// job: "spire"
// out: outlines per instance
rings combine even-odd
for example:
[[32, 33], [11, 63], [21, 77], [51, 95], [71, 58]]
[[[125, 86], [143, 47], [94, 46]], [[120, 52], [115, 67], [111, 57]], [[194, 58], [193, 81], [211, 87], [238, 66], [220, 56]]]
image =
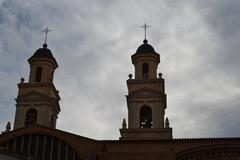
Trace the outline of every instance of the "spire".
[[52, 31], [53, 30], [49, 30], [47, 26], [44, 30], [41, 31], [45, 33], [45, 37], [44, 41], [43, 48], [47, 48], [47, 36], [48, 32]]
[[5, 132], [10, 132], [11, 128], [11, 123], [9, 121], [6, 126], [6, 128]]
[[127, 127], [126, 122], [125, 118], [124, 117], [122, 124], [122, 129], [126, 129], [126, 125]]
[[169, 121], [168, 116], [165, 121], [165, 128], [169, 128], [170, 126], [170, 125]]
[[146, 31], [148, 27], [152, 27], [151, 26], [146, 24], [145, 22], [144, 25], [139, 27], [144, 28], [144, 38], [145, 38], [143, 42], [146, 43], [148, 42], [146, 38]]

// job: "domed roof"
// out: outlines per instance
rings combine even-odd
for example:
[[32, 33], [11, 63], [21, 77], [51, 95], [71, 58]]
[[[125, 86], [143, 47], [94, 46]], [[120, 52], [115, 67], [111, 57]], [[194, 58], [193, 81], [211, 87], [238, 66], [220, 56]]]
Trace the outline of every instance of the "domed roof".
[[52, 59], [57, 65], [57, 63], [54, 57], [53, 56], [53, 55], [50, 49], [47, 48], [47, 44], [43, 44], [43, 48], [39, 48], [33, 55], [33, 56], [30, 57], [29, 60], [33, 58], [47, 58]]
[[31, 58], [36, 57], [44, 57], [52, 59], [54, 59], [54, 58], [50, 49], [47, 48], [47, 44], [43, 44], [43, 48], [39, 48], [33, 55]]
[[138, 48], [136, 52], [136, 54], [142, 54], [151, 53], [155, 53], [155, 51], [153, 47], [149, 44], [148, 45], [148, 41], [146, 39], [142, 42], [144, 43], [140, 46]]

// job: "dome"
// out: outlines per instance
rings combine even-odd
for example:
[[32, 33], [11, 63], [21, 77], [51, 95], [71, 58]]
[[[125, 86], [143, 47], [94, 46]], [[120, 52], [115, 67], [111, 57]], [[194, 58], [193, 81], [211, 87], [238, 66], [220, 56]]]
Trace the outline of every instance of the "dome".
[[33, 54], [34, 55], [29, 58], [30, 61], [32, 58], [47, 58], [52, 59], [57, 65], [57, 63], [54, 57], [53, 56], [53, 55], [50, 49], [47, 48], [47, 44], [43, 44], [43, 48], [40, 48]]
[[150, 45], [149, 45], [147, 40], [146, 39], [142, 42], [144, 43], [140, 46], [138, 48], [136, 52], [136, 54], [140, 54], [151, 53], [155, 53], [155, 52], [154, 48]]
[[54, 59], [54, 58], [50, 49], [47, 48], [47, 44], [43, 44], [43, 48], [39, 48], [33, 55], [31, 58], [33, 58], [40, 57], [38, 58], [43, 57], [44, 57], [52, 59]]

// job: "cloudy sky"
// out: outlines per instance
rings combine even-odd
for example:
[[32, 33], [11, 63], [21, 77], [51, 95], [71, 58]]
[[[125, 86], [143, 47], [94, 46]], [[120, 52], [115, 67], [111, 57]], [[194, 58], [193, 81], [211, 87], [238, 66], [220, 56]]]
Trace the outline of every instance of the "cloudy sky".
[[166, 90], [168, 101], [168, 107], [166, 113], [170, 120], [170, 124], [173, 128], [173, 137], [215, 137], [240, 136], [240, 70], [240, 1], [232, 0], [200, 0], [150, 0], [121, 0], [117, 1], [97, 0], [19, 0], [0, 0], [0, 123], [0, 131], [4, 130], [7, 121], [14, 122], [15, 110], [15, 99], [18, 91], [17, 84], [22, 76], [28, 80], [29, 72], [29, 66], [27, 60], [43, 43], [44, 35], [41, 31], [47, 26], [54, 31], [49, 33], [48, 46], [52, 51], [59, 65], [55, 73], [54, 83], [62, 98], [60, 103], [61, 109], [56, 128], [92, 138], [99, 139], [117, 139], [120, 135], [118, 130], [121, 126], [122, 119], [127, 117], [127, 108], [125, 96], [127, 92], [126, 81], [129, 73], [134, 73], [130, 57], [142, 43], [143, 38], [143, 31], [139, 26], [145, 22], [152, 26], [148, 31], [147, 38], [149, 42], [161, 56], [161, 62], [157, 71], [162, 73], [166, 83]]

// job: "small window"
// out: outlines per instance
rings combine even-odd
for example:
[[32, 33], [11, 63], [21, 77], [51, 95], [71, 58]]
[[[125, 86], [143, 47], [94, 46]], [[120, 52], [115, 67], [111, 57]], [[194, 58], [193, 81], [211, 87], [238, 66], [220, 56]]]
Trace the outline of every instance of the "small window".
[[35, 82], [41, 82], [42, 72], [42, 67], [37, 67], [36, 74]]
[[26, 114], [25, 123], [25, 125], [28, 125], [36, 123], [37, 119], [37, 111], [34, 109], [32, 108], [28, 110]]
[[149, 67], [148, 63], [143, 63], [142, 68], [142, 77], [143, 79], [147, 79], [149, 75]]
[[140, 110], [140, 128], [152, 128], [152, 111], [150, 107], [148, 106], [143, 106]]

